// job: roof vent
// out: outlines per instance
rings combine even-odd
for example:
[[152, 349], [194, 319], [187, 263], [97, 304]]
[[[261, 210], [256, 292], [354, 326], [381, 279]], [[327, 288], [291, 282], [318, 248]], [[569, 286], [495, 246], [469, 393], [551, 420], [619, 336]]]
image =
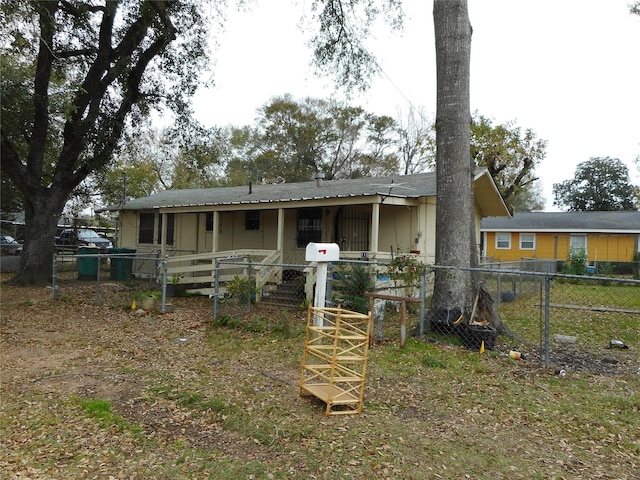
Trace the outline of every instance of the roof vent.
[[323, 181], [325, 177], [324, 173], [320, 172], [316, 172], [315, 176], [314, 177], [316, 181], [316, 186], [318, 187], [322, 187], [323, 183]]

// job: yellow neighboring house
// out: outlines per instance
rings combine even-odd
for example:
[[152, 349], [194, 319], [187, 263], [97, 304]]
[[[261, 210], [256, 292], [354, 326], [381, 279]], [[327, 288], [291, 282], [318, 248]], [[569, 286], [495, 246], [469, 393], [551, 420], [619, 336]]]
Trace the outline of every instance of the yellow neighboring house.
[[585, 252], [589, 263], [600, 262], [630, 262], [640, 251], [640, 211], [596, 211], [592, 212], [529, 212], [517, 213], [510, 217], [488, 217], [483, 219], [481, 224], [483, 257], [492, 262], [507, 262], [530, 258], [560, 260], [567, 260], [572, 252]]

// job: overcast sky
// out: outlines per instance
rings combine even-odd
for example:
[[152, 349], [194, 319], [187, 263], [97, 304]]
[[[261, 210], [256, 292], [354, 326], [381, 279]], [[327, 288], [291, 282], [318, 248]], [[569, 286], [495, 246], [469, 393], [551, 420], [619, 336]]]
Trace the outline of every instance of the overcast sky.
[[[536, 170], [544, 185], [548, 209], [552, 209], [552, 184], [572, 178], [577, 164], [597, 155], [618, 158], [628, 165], [634, 182], [640, 184], [640, 175], [632, 160], [640, 154], [640, 17], [630, 15], [627, 0], [469, 0], [469, 14], [473, 28], [471, 64], [471, 108], [498, 124], [512, 120], [524, 129], [531, 128], [540, 138], [548, 141], [546, 160]], [[309, 36], [298, 29], [301, 17], [310, 4], [302, 0], [257, 0], [247, 12], [230, 11], [225, 31], [213, 53], [215, 86], [199, 92], [196, 98], [196, 116], [205, 126], [246, 125], [253, 123], [258, 109], [273, 97], [289, 93], [296, 99], [340, 97], [329, 78], [316, 78], [310, 65], [311, 54], [306, 45]], [[432, 119], [435, 114], [436, 80], [432, 1], [404, 0], [403, 4], [407, 17], [401, 34], [381, 27], [366, 45], [377, 57], [384, 74], [375, 79], [369, 92], [350, 100], [350, 104], [362, 106], [368, 111], [397, 117], [399, 111], [406, 111], [412, 106], [423, 109]]]

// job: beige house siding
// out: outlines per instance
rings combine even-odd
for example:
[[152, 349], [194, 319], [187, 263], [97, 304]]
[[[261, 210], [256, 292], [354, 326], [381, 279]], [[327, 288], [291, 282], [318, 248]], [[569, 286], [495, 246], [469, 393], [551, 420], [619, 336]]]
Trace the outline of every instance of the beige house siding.
[[[207, 212], [187, 213], [176, 213], [174, 223], [174, 243], [165, 247], [167, 255], [214, 252], [214, 239], [217, 234], [217, 251], [225, 251], [245, 249], [277, 250], [278, 232], [278, 209], [260, 210], [260, 228], [256, 230], [245, 230], [245, 210], [218, 212], [218, 231], [207, 230]], [[415, 206], [401, 205], [384, 205], [379, 206], [380, 222], [376, 250], [384, 255], [394, 252], [419, 252], [426, 262], [435, 261], [435, 202], [430, 199], [421, 199]], [[344, 207], [330, 206], [323, 209], [323, 223], [322, 242], [337, 242], [343, 251], [357, 254], [368, 253], [373, 256], [377, 252], [371, 252], [371, 230], [373, 209], [371, 205], [350, 205]], [[156, 229], [160, 212], [149, 212], [121, 211], [118, 245], [136, 249], [140, 253], [156, 253], [160, 251], [159, 235]], [[297, 247], [297, 209], [284, 209], [283, 261], [293, 263], [304, 263], [305, 247]], [[336, 219], [340, 215], [356, 214], [368, 221], [368, 230], [364, 236], [362, 229], [352, 233], [359, 244], [368, 244], [368, 248], [360, 249], [351, 248], [351, 242], [345, 238], [337, 238]], [[154, 244], [138, 244], [139, 213], [153, 213], [155, 217]]]
[[[396, 177], [379, 182], [373, 179], [360, 179], [326, 182], [322, 188], [310, 183], [254, 186], [253, 190], [242, 187], [228, 187], [217, 189], [195, 189], [166, 191], [147, 197], [132, 200], [119, 209], [120, 215], [118, 246], [136, 249], [140, 253], [174, 256], [193, 253], [197, 254], [243, 250], [265, 250], [281, 252], [280, 262], [305, 264], [305, 245], [298, 245], [298, 213], [305, 208], [321, 209], [322, 229], [320, 241], [338, 243], [343, 257], [387, 260], [395, 252], [417, 252], [424, 263], [435, 263], [436, 210], [435, 173]], [[475, 198], [476, 232], [479, 239], [481, 218], [488, 215], [505, 216], [509, 214], [487, 170], [478, 170], [474, 186]], [[153, 213], [155, 220], [153, 243], [138, 244], [140, 215]], [[173, 244], [163, 245], [157, 227], [160, 215], [174, 214]], [[246, 229], [246, 211], [259, 211], [259, 229]]]

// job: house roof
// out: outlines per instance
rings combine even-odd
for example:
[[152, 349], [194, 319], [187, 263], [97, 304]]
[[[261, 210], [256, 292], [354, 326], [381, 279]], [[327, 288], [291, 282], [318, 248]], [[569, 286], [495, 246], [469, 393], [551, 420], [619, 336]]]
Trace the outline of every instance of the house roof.
[[482, 220], [481, 231], [534, 232], [549, 232], [592, 233], [596, 232], [640, 234], [640, 211], [589, 211], [587, 212], [523, 212], [514, 214], [512, 218], [498, 217], [487, 217]]
[[[306, 182], [274, 184], [262, 184], [228, 187], [197, 189], [166, 190], [150, 196], [130, 200], [120, 207], [113, 207], [109, 210], [145, 210], [163, 208], [178, 208], [193, 207], [268, 204], [304, 201], [316, 201], [365, 197], [370, 197], [366, 203], [376, 203], [378, 197], [386, 198], [414, 199], [436, 195], [436, 172], [411, 175], [322, 181], [322, 185], [318, 187], [315, 180]], [[482, 215], [510, 215], [487, 169], [477, 169], [474, 183], [474, 190]]]

